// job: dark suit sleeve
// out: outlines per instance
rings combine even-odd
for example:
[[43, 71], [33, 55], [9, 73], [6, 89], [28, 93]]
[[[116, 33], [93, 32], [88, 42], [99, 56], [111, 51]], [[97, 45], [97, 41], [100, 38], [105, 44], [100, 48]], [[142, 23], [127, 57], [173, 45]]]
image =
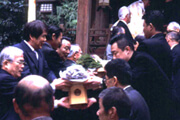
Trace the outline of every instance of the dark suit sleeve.
[[54, 73], [53, 74], [53, 70], [52, 72], [48, 66], [47, 62], [44, 58], [44, 69], [43, 73], [45, 76], [48, 81], [49, 79], [49, 82], [52, 82], [55, 78], [56, 80], [56, 77]]

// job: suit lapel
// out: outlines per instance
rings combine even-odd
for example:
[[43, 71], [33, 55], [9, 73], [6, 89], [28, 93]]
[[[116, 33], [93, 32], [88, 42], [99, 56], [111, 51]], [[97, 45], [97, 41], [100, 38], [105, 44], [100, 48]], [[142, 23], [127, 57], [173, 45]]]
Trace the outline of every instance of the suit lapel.
[[26, 44], [27, 43], [22, 42], [22, 47], [24, 47], [24, 49], [26, 52], [28, 56], [28, 58], [32, 59], [30, 60], [35, 64], [37, 71], [38, 69], [38, 61], [35, 54]]

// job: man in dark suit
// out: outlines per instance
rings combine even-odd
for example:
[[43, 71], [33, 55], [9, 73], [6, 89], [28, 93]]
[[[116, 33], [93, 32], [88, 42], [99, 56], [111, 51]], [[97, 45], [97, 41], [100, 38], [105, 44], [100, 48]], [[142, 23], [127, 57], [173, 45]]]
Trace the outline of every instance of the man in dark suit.
[[47, 32], [46, 33], [47, 28], [45, 24], [41, 21], [40, 20], [36, 20], [26, 24], [23, 31], [24, 32], [23, 36], [25, 40], [24, 39], [21, 43], [14, 45], [14, 46], [19, 48], [23, 50], [24, 59], [26, 63], [26, 64], [24, 67], [22, 74], [22, 78], [26, 76], [31, 74], [38, 75], [45, 77], [51, 84], [53, 87], [53, 89], [65, 89], [67, 86], [69, 89], [70, 83], [68, 80], [57, 79], [55, 75], [49, 68], [47, 63], [41, 50], [42, 46], [46, 40]]
[[139, 92], [132, 88], [130, 84], [130, 83], [132, 79], [132, 71], [128, 63], [125, 61], [121, 59], [115, 59], [113, 60], [112, 60], [106, 64], [105, 69], [107, 73], [105, 83], [108, 88], [114, 86], [124, 89], [124, 90], [129, 98], [132, 104], [130, 118], [133, 120], [150, 120], [150, 114], [149, 109], [144, 99]]
[[1, 52], [0, 57], [0, 65], [1, 63], [0, 76], [1, 76], [0, 79], [0, 119], [3, 120], [20, 120], [19, 116], [15, 113], [14, 108], [12, 102], [14, 91], [14, 89], [18, 82], [20, 77], [21, 77], [21, 72], [23, 71], [24, 65], [23, 51], [21, 49], [14, 47], [9, 46], [9, 47], [4, 48]]
[[173, 73], [172, 77], [173, 87], [174, 91], [175, 89], [174, 96], [175, 104], [177, 112], [178, 112], [177, 114], [179, 117], [180, 119], [180, 80], [179, 82], [180, 78], [180, 43], [179, 45], [180, 36], [178, 32], [169, 32], [168, 34], [167, 32], [166, 39], [171, 49], [172, 53], [173, 60], [172, 67], [173, 65], [172, 69]]
[[131, 15], [129, 10], [128, 7], [124, 6], [120, 8], [118, 12], [119, 22], [117, 24], [118, 27], [123, 27], [125, 31], [125, 34], [128, 39], [129, 40], [133, 42], [134, 42], [134, 40], [131, 34], [127, 25], [129, 22], [130, 24]]
[[24, 58], [27, 64], [27, 66], [26, 64], [22, 73], [22, 77], [27, 76], [25, 75], [33, 74], [40, 75], [48, 79], [51, 83], [56, 77], [52, 71], [49, 68], [43, 54], [40, 50], [42, 47], [42, 46], [46, 40], [47, 32], [46, 33], [47, 28], [45, 24], [41, 21], [40, 20], [37, 20], [30, 22], [25, 25], [24, 30], [24, 35], [23, 33], [24, 40], [20, 43], [15, 45], [15, 47], [17, 47], [23, 50], [24, 52]]
[[145, 36], [148, 39], [143, 40], [139, 45], [138, 49], [136, 50], [145, 52], [149, 54], [155, 59], [162, 69], [165, 72], [169, 79], [171, 79], [172, 73], [172, 58], [170, 48], [162, 32], [163, 30], [164, 21], [164, 17], [162, 13], [160, 11], [154, 10], [155, 11], [151, 11], [147, 12], [143, 17], [144, 21], [143, 27], [144, 25], [144, 29], [143, 29]]
[[55, 77], [60, 77], [59, 75], [59, 71], [63, 68], [65, 67], [63, 63], [65, 62], [60, 57], [56, 51], [61, 45], [62, 33], [62, 29], [55, 26], [49, 26], [48, 28], [47, 41], [43, 44], [42, 49], [41, 49], [44, 55], [49, 67], [54, 73], [57, 76]]
[[147, 53], [139, 52], [134, 51], [134, 48], [132, 43], [127, 40], [126, 36], [122, 35], [119, 35], [114, 38], [111, 42], [112, 46], [111, 45], [111, 50], [113, 55], [113, 59], [120, 58], [126, 60], [130, 65], [132, 69], [132, 81], [131, 85], [137, 90], [141, 93], [148, 105], [150, 110], [151, 118], [153, 120], [161, 120], [159, 119], [166, 120], [170, 120], [171, 118], [170, 113], [171, 103], [170, 99], [171, 95], [171, 82], [156, 61], [149, 55]]

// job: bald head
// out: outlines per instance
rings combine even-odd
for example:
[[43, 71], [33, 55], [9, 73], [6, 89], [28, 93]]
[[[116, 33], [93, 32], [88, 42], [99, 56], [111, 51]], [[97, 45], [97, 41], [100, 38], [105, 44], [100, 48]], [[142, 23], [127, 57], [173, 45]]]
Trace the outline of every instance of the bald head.
[[49, 82], [44, 78], [40, 76], [36, 75], [30, 75], [28, 76], [23, 78], [18, 84], [18, 86], [23, 86], [29, 89], [35, 90], [42, 89], [44, 86], [49, 85]]
[[21, 113], [20, 117], [23, 116], [31, 117], [34, 115], [47, 115], [52, 111], [53, 107], [53, 91], [48, 81], [44, 78], [40, 76], [36, 75], [29, 75], [21, 80], [18, 84], [15, 89], [15, 95], [14, 93], [15, 100], [21, 112], [17, 114], [19, 114]]

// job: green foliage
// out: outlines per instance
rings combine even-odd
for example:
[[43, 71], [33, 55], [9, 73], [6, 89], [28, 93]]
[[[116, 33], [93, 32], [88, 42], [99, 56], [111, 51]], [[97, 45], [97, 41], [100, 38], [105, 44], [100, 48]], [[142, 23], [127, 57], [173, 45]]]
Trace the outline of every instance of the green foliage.
[[21, 41], [22, 27], [24, 24], [26, 20], [25, 13], [24, 14], [25, 10], [24, 0], [12, 0], [14, 1], [6, 0], [1, 0], [0, 3], [0, 36], [0, 47], [5, 47], [3, 46], [11, 45], [20, 41]]
[[60, 22], [61, 22], [60, 19], [64, 19], [65, 24], [65, 28], [73, 28], [75, 29], [77, 25], [77, 15], [78, 1], [76, 0], [63, 0], [61, 4], [62, 4], [61, 6], [57, 6], [57, 15], [44, 15], [39, 13], [41, 12], [38, 12], [38, 14], [37, 18], [45, 22], [46, 24], [51, 25], [55, 25], [59, 26]]
[[97, 62], [88, 54], [84, 54], [86, 55], [82, 55], [80, 58], [76, 63], [82, 65], [85, 69], [92, 68], [99, 68], [103, 66], [98, 62]]

